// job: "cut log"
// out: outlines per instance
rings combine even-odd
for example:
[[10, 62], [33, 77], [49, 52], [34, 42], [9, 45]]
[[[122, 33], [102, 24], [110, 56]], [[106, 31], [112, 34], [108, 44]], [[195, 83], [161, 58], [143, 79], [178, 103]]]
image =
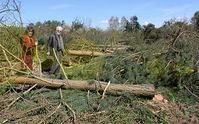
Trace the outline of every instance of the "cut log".
[[[36, 84], [39, 86], [41, 86], [53, 88], [58, 88], [69, 89], [86, 90], [86, 91], [89, 90], [93, 91], [95, 90], [103, 92], [106, 87], [108, 83], [106, 82], [97, 81], [93, 81], [93, 83], [90, 83], [86, 81], [72, 80], [60, 80], [56, 79], [40, 78], [42, 79], [23, 77], [11, 77], [8, 79], [14, 80], [15, 83], [22, 84], [26, 83], [29, 84]], [[143, 96], [154, 96], [155, 92], [155, 88], [153, 84], [139, 84], [135, 85], [131, 84], [111, 84], [107, 87], [106, 92], [107, 94], [120, 95], [125, 93], [129, 93], [134, 95]]]
[[105, 54], [101, 52], [87, 51], [82, 51], [72, 50], [68, 50], [68, 54], [76, 56], [91, 56], [96, 57], [104, 55]]

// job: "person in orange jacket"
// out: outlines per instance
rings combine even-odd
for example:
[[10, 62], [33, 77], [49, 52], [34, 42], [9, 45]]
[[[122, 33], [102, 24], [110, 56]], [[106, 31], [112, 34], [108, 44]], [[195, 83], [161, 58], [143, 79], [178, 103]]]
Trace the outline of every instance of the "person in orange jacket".
[[[22, 43], [22, 59], [26, 65], [27, 65], [30, 70], [33, 70], [33, 59], [34, 53], [37, 43], [35, 38], [34, 35], [35, 32], [33, 27], [32, 26], [28, 26], [26, 30], [24, 36], [23, 34]], [[23, 63], [21, 65], [21, 70], [22, 70], [26, 69]]]

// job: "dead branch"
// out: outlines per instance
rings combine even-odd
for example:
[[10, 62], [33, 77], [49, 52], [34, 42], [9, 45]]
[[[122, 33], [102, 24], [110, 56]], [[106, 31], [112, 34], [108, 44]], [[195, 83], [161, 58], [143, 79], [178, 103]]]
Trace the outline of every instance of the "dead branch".
[[53, 112], [49, 114], [43, 119], [41, 119], [43, 120], [38, 123], [39, 124], [45, 123], [45, 120], [49, 118], [56, 113], [59, 108], [60, 108], [61, 104], [62, 103], [60, 103]]
[[186, 86], [183, 87], [192, 95], [199, 100], [199, 97], [188, 89]]
[[[12, 102], [11, 102], [5, 110], [7, 111], [9, 108], [10, 110], [10, 107], [23, 97], [20, 96], [18, 97]], [[24, 93], [23, 91], [23, 96], [29, 93], [33, 88], [37, 86], [37, 84], [34, 85], [26, 91]]]
[[15, 0], [9, 0], [5, 1], [5, 3], [4, 5], [3, 3], [0, 9], [0, 14], [4, 15], [1, 17], [1, 21], [3, 21], [3, 18], [7, 17], [8, 18], [12, 21], [13, 21], [13, 20], [17, 22], [22, 26], [23, 26], [22, 17], [21, 18], [20, 7], [20, 2]]
[[32, 72], [25, 62], [17, 57], [8, 50], [1, 44], [0, 43], [0, 47], [4, 50], [10, 55], [16, 59], [24, 64], [29, 71], [29, 72], [33, 73]]
[[68, 79], [65, 72], [63, 67], [60, 62], [57, 56], [54, 48], [53, 47], [53, 52], [56, 59], [58, 63], [61, 68], [67, 83], [68, 84], [69, 84], [68, 81]]
[[60, 93], [61, 103], [73, 113], [73, 123], [76, 124], [77, 123], [76, 114], [74, 110], [65, 102], [64, 102], [62, 98], [63, 98], [62, 92], [60, 87], [60, 91], [59, 89]]
[[[21, 25], [22, 27], [23, 25], [23, 23], [20, 11], [20, 3], [17, 3], [16, 0], [13, 0], [13, 8], [15, 8], [15, 11], [18, 13], [19, 17], [19, 22]], [[18, 21], [17, 18], [16, 20]]]
[[105, 88], [101, 99], [104, 99], [105, 95], [107, 89], [110, 84], [110, 80]]

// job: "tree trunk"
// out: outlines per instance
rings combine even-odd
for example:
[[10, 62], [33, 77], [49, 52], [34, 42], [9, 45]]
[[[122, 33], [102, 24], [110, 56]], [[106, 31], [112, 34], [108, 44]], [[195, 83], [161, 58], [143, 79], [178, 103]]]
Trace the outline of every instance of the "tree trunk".
[[68, 50], [68, 54], [76, 56], [91, 56], [96, 57], [104, 55], [102, 52], [86, 51], [82, 51], [72, 50]]
[[[69, 89], [88, 90], [94, 91], [95, 90], [103, 92], [106, 87], [108, 83], [107, 82], [95, 81], [91, 82], [93, 83], [86, 82], [88, 81], [70, 80], [63, 80], [53, 79], [43, 78], [37, 79], [37, 78], [19, 77], [11, 77], [8, 79], [14, 80], [15, 83], [20, 84], [25, 84], [23, 83], [32, 84], [36, 84], [39, 86], [43, 86], [53, 88], [58, 88]], [[139, 84], [135, 85], [129, 84], [111, 84], [107, 87], [106, 92], [107, 94], [120, 95], [125, 93], [129, 93], [134, 95], [143, 96], [153, 96], [155, 93], [155, 88], [153, 84]]]

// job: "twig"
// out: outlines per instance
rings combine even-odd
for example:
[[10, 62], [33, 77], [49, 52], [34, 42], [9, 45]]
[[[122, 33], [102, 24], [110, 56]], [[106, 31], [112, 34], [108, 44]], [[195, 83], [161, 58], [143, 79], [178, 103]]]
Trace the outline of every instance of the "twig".
[[4, 50], [9, 54], [15, 58], [16, 59], [23, 63], [29, 71], [29, 72], [33, 73], [32, 72], [25, 62], [14, 55], [3, 46], [2, 45], [1, 43], [0, 46], [3, 50]]
[[62, 91], [60, 87], [59, 92], [61, 101], [63, 98]]
[[[7, 54], [6, 54], [5, 50], [2, 49], [3, 52], [6, 60], [7, 60], [8, 63], [10, 68], [12, 68], [12, 65], [8, 58]], [[13, 75], [13, 71], [9, 71], [11, 72], [8, 74]]]
[[[18, 97], [12, 102], [11, 102], [5, 110], [7, 110], [15, 103], [20, 99], [23, 97], [20, 96]], [[25, 95], [29, 92], [35, 87], [38, 85], [36, 84], [34, 85], [26, 91], [22, 93], [24, 94], [22, 95]]]
[[36, 57], [38, 61], [39, 65], [39, 75], [41, 78], [42, 74], [42, 70], [41, 63], [38, 53], [38, 48], [36, 44]]
[[61, 103], [73, 113], [73, 123], [76, 124], [77, 123], [76, 114], [74, 110], [65, 102], [64, 102], [62, 98], [63, 98], [62, 92], [60, 87], [59, 91], [61, 100]]
[[6, 67], [2, 67], [4, 68], [0, 68], [0, 70], [6, 69], [9, 70], [13, 70], [20, 73], [28, 75], [30, 75], [28, 72], [22, 71], [12, 68]]
[[[14, 6], [13, 4], [13, 8], [15, 8], [15, 12], [16, 10], [19, 16], [19, 22], [21, 25], [22, 27], [23, 25], [23, 23], [20, 11], [20, 7], [18, 6], [21, 6], [17, 4], [16, 0], [13, 0]], [[19, 4], [20, 4], [20, 3], [19, 2]], [[17, 19], [17, 21], [18, 21], [18, 20]]]
[[106, 113], [106, 111], [104, 110], [102, 111], [96, 112], [94, 113], [86, 114], [82, 117], [85, 118], [89, 118], [87, 117], [98, 115]]
[[38, 123], [39, 124], [40, 124], [44, 123], [46, 119], [47, 119], [57, 112], [58, 108], [59, 109], [61, 105], [61, 103], [60, 103], [53, 112], [46, 116], [43, 120]]
[[89, 95], [90, 97], [89, 93], [90, 95], [90, 90], [88, 90], [87, 95], [87, 100], [86, 98], [87, 102], [89, 108], [90, 106], [89, 100], [90, 101]]
[[48, 105], [46, 104], [38, 106], [34, 108], [32, 108], [30, 109], [25, 112], [26, 115], [29, 115], [29, 113], [33, 112], [40, 109], [44, 108]]
[[[99, 75], [97, 71], [96, 77], [97, 81], [95, 84], [97, 94], [100, 95], [99, 90], [99, 86], [101, 88], [102, 87], [99, 79]], [[98, 84], [98, 85], [97, 86], [97, 84]]]
[[191, 94], [199, 100], [199, 97], [188, 89], [186, 86], [183, 87]]
[[77, 122], [76, 115], [75, 111], [66, 103], [64, 102], [61, 103], [70, 110], [73, 114], [73, 119], [74, 119], [73, 123], [76, 124]]
[[105, 117], [105, 118], [101, 120], [96, 124], [101, 124], [103, 122], [111, 116], [114, 114], [112, 112], [111, 114]]
[[167, 64], [164, 69], [165, 69], [169, 66], [172, 61], [171, 59]]
[[23, 95], [29, 94], [27, 93], [31, 91], [31, 90], [37, 86], [37, 84], [34, 84], [33, 86], [28, 89], [28, 90], [23, 93]]
[[54, 48], [53, 47], [53, 52], [56, 59], [59, 65], [60, 66], [65, 77], [68, 85], [69, 85], [68, 79], [62, 65], [61, 65], [60, 61], [59, 61]]
[[105, 95], [107, 89], [110, 84], [110, 80], [105, 88], [101, 99], [104, 99]]
[[5, 50], [2, 49], [2, 50], [7, 61], [10, 67], [12, 67], [12, 65], [8, 58], [7, 54], [6, 54]]

